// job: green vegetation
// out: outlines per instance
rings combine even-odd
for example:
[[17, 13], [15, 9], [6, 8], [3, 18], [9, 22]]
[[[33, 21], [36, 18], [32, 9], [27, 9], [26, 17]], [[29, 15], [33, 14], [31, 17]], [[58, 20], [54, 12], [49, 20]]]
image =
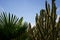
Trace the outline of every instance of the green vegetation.
[[[12, 14], [11, 16], [9, 12], [8, 16], [7, 14], [3, 12], [3, 13], [0, 14], [0, 39], [3, 40], [10, 40], [16, 38], [17, 40], [20, 39], [20, 38], [22, 35], [23, 34], [26, 32], [28, 25], [25, 21], [25, 23], [21, 23], [23, 22], [23, 17], [20, 18], [22, 19], [18, 19], [15, 15]], [[18, 38], [17, 39], [17, 37], [18, 37]], [[22, 37], [22, 39], [23, 39], [23, 38]]]
[[55, 0], [52, 0], [52, 5], [51, 3], [52, 7], [51, 8], [49, 3], [46, 2], [48, 1], [45, 1], [45, 9], [41, 9], [40, 11], [40, 15], [36, 14], [35, 20], [36, 22], [35, 21], [36, 25], [35, 24], [33, 28], [31, 28], [31, 24], [30, 23], [28, 24], [27, 22], [23, 22], [23, 17], [20, 18], [20, 19], [15, 16], [15, 15], [8, 13], [8, 14], [4, 12], [0, 14], [0, 40], [60, 40], [60, 19], [60, 17], [58, 22], [56, 22], [57, 17], [56, 10], [57, 8], [55, 4]]
[[[59, 31], [60, 30], [60, 18], [58, 22], [56, 22], [56, 19], [57, 19], [56, 10], [57, 9], [55, 4], [55, 0], [52, 0], [52, 9], [50, 8], [50, 5], [47, 3], [47, 1], [45, 2], [45, 7], [46, 7], [46, 9], [42, 9], [42, 10], [40, 10], [40, 15], [36, 14], [35, 20], [36, 20], [36, 26], [32, 28], [31, 27], [29, 32], [30, 32], [30, 38], [31, 38], [31, 40], [60, 40], [60, 31]], [[31, 32], [30, 32], [31, 31]]]

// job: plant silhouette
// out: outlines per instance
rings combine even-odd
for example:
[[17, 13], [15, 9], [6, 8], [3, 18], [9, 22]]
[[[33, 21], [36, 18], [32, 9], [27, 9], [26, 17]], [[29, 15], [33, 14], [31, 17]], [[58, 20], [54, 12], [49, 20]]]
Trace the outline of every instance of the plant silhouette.
[[[16, 40], [20, 39], [20, 35], [23, 35], [21, 34], [25, 33], [26, 30], [28, 25], [26, 23], [22, 23], [23, 21], [23, 17], [21, 17], [20, 21], [16, 16], [12, 14], [11, 16], [10, 12], [7, 16], [7, 13], [3, 13], [5, 12], [1, 13], [0, 18], [0, 40], [10, 40], [14, 38], [16, 38], [18, 39]], [[19, 38], [17, 38], [18, 36]]]

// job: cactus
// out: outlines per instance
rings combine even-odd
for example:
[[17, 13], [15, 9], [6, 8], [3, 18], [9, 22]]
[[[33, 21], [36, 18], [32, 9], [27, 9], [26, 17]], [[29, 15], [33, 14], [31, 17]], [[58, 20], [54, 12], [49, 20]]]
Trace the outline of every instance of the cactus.
[[[35, 21], [36, 21], [36, 26], [34, 27], [34, 29], [32, 28], [31, 29], [33, 29], [32, 31], [34, 31], [34, 32], [32, 32], [33, 35], [32, 36], [34, 36], [34, 38], [35, 40], [60, 40], [60, 31], [59, 30], [60, 30], [60, 17], [58, 22], [56, 22], [56, 19], [57, 19], [56, 9], [57, 9], [56, 5], [55, 5], [55, 0], [52, 0], [52, 9], [50, 8], [50, 4], [47, 3], [47, 1], [45, 2], [45, 7], [46, 9], [43, 9], [40, 11], [40, 15], [36, 14]], [[35, 35], [35, 36], [34, 35]]]

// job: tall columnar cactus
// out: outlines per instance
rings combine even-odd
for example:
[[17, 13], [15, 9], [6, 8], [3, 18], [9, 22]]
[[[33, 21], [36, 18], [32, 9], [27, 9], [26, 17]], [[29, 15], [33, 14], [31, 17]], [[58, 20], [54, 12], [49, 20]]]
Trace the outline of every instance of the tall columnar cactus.
[[57, 9], [55, 4], [55, 0], [52, 0], [52, 5], [51, 3], [52, 7], [52, 9], [50, 8], [50, 4], [48, 4], [46, 0], [45, 4], [45, 8], [47, 9], [43, 9], [40, 11], [40, 15], [36, 14], [36, 19], [35, 17], [36, 23], [36, 25], [34, 29], [32, 27], [33, 31], [32, 29], [33, 32], [31, 33], [35, 34], [34, 38], [36, 39], [34, 40], [60, 40], [60, 30], [59, 32], [60, 28], [60, 18], [58, 22], [56, 22], [57, 14], [56, 13], [56, 9]]

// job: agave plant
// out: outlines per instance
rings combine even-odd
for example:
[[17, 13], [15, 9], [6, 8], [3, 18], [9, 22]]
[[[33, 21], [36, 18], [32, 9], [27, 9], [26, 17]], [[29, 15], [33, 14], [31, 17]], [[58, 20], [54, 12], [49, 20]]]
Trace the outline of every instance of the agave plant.
[[[22, 23], [23, 19], [23, 17], [21, 17], [20, 21], [16, 16], [12, 14], [11, 16], [10, 12], [7, 16], [7, 13], [4, 12], [0, 14], [0, 39], [3, 40], [12, 40], [10, 39], [18, 37], [20, 38], [20, 35], [25, 32], [25, 31], [27, 28], [27, 26], [26, 25]], [[19, 38], [17, 38], [17, 39], [18, 39]]]
[[[17, 24], [16, 26], [16, 24], [18, 20], [16, 16], [13, 16], [13, 13], [11, 16], [9, 12], [8, 16], [7, 14], [3, 12], [3, 13], [0, 14], [0, 29], [1, 33], [0, 31], [2, 38], [4, 38], [11, 39], [9, 38], [14, 36], [13, 35], [16, 31]], [[3, 35], [3, 36], [2, 37], [2, 35]]]

